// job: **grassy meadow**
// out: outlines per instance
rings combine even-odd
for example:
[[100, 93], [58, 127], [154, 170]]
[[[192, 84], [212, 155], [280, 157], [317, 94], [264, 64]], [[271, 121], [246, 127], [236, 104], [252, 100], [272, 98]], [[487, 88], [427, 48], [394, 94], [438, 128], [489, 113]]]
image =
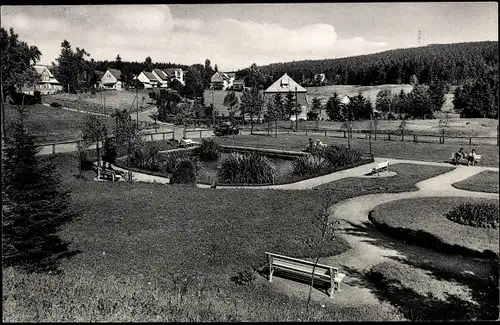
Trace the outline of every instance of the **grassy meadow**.
[[[27, 122], [28, 130], [34, 135], [38, 137], [39, 143], [44, 143], [76, 140], [82, 137], [82, 129], [86, 114], [64, 110], [59, 108], [49, 107], [42, 105], [25, 105], [28, 111]], [[7, 133], [9, 128], [9, 123], [15, 120], [18, 115], [15, 105], [5, 105], [5, 116], [7, 128]], [[114, 119], [98, 116], [99, 119], [106, 123], [108, 128], [114, 126]]]
[[484, 171], [469, 178], [451, 185], [456, 188], [471, 191], [493, 193], [499, 193], [499, 172], [491, 171]]

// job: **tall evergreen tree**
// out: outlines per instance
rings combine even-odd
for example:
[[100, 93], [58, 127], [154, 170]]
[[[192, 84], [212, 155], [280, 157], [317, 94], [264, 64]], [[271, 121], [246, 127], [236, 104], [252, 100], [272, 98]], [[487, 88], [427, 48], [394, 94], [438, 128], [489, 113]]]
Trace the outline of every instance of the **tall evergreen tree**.
[[433, 79], [429, 85], [428, 92], [433, 106], [432, 109], [434, 111], [440, 111], [442, 107], [446, 101], [445, 95], [446, 93], [446, 86], [444, 82], [442, 80], [438, 79]]
[[422, 85], [416, 85], [412, 90], [409, 95], [410, 95], [411, 115], [415, 118], [419, 118], [423, 119], [428, 118], [432, 118], [433, 114], [433, 109], [434, 105], [432, 101], [426, 86]]
[[392, 109], [391, 105], [392, 103], [392, 94], [390, 90], [388, 89], [382, 89], [377, 93], [376, 102], [376, 109], [383, 112], [390, 112]]
[[253, 87], [249, 90], [244, 90], [240, 99], [240, 109], [243, 115], [248, 114], [250, 118], [251, 126], [251, 134], [253, 134], [254, 117], [260, 118], [264, 103], [262, 96], [260, 93], [258, 88]]
[[58, 235], [58, 231], [62, 225], [72, 220], [77, 215], [70, 207], [70, 196], [68, 192], [61, 189], [61, 182], [55, 173], [52, 158], [43, 158], [37, 155], [39, 148], [35, 145], [36, 138], [28, 133], [25, 127], [26, 112], [19, 107], [19, 116], [12, 126], [12, 134], [6, 140], [2, 162], [2, 222], [3, 266], [16, 266], [31, 271], [50, 271], [57, 270], [60, 259], [69, 256], [68, 243], [62, 240]]
[[342, 121], [343, 119], [343, 105], [340, 100], [339, 96], [337, 92], [334, 92], [332, 96], [330, 97], [329, 98], [326, 104], [326, 112], [330, 120], [335, 121]]

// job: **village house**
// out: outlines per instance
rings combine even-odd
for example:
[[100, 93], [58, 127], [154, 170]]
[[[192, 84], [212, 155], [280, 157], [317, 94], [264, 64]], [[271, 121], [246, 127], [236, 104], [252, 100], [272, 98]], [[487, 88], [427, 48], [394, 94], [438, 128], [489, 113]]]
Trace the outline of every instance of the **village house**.
[[[275, 94], [280, 93], [284, 99], [288, 93], [292, 93], [296, 99], [298, 104], [301, 108], [301, 112], [297, 115], [299, 119], [307, 120], [307, 116], [308, 108], [309, 104], [307, 96], [307, 90], [301, 86], [285, 73], [283, 76], [276, 81], [268, 88], [264, 92], [264, 99], [267, 101], [271, 100]], [[292, 116], [291, 119], [295, 121], [295, 116]]]
[[123, 88], [123, 84], [121, 76], [121, 72], [119, 70], [108, 68], [101, 80], [101, 81], [103, 89], [114, 90], [122, 90]]
[[168, 68], [163, 70], [167, 75], [169, 78], [169, 80], [170, 82], [174, 80], [175, 79], [179, 81], [180, 81], [183, 86], [185, 85], [184, 74], [185, 74], [183, 70], [180, 68]]
[[219, 71], [218, 70], [211, 78], [211, 86], [213, 89], [220, 90], [225, 90], [228, 88], [233, 86], [233, 84], [235, 77], [234, 73], [226, 73]]
[[159, 81], [152, 72], [142, 71], [137, 78], [138, 80], [144, 84], [144, 88], [147, 89], [156, 88]]
[[29, 95], [33, 95], [35, 91], [40, 91], [41, 94], [53, 94], [62, 91], [62, 86], [52, 73], [50, 71], [47, 66], [41, 65], [35, 65], [34, 68], [40, 79], [34, 84], [29, 86], [27, 85], [21, 88], [21, 92]]
[[168, 74], [164, 71], [160, 69], [153, 69], [152, 73], [159, 83], [159, 87], [162, 88], [166, 88], [168, 87], [168, 83], [170, 78]]
[[244, 79], [235, 79], [231, 88], [231, 90], [239, 91], [243, 91], [245, 87], [245, 84]]

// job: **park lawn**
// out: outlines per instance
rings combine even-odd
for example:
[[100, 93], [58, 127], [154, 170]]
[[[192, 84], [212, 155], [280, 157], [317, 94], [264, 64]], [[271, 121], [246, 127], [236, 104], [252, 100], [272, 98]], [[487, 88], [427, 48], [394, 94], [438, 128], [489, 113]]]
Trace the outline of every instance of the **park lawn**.
[[[63, 228], [61, 236], [72, 243], [69, 249], [80, 252], [62, 264], [63, 275], [26, 275], [14, 270], [8, 270], [4, 292], [4, 320], [29, 321], [128, 321], [132, 320], [187, 321], [284, 321], [304, 320], [305, 299], [296, 299], [272, 290], [264, 277], [257, 275], [255, 281], [245, 286], [237, 286], [230, 279], [245, 269], [266, 266], [265, 250], [300, 257], [310, 257], [314, 254], [308, 242], [319, 235], [319, 221], [315, 218], [320, 208], [322, 191], [303, 191], [253, 190], [251, 197], [246, 190], [215, 190], [142, 183], [107, 183], [89, 181], [95, 175], [93, 171], [84, 172], [86, 180], [75, 180], [77, 161], [74, 153], [56, 155], [56, 162], [65, 187], [72, 192], [73, 206], [81, 211], [80, 217]], [[316, 321], [339, 320], [353, 321], [397, 319], [398, 315], [386, 310], [363, 306], [357, 308], [332, 306], [321, 307], [317, 302], [310, 307]], [[347, 244], [338, 236], [323, 248], [324, 255], [338, 254], [348, 249]], [[332, 204], [367, 192], [337, 190], [330, 198]], [[375, 184], [376, 179], [367, 179]], [[415, 184], [408, 184], [408, 190]]]
[[[380, 139], [371, 141], [373, 157], [380, 157], [396, 159], [407, 159], [423, 161], [442, 162], [449, 162], [450, 157], [452, 152], [457, 151], [460, 146], [455, 144], [424, 143], [394, 140], [383, 140]], [[278, 134], [277, 138], [265, 135], [247, 135], [216, 137], [215, 139], [222, 145], [234, 145], [252, 147], [300, 151], [306, 147], [309, 138], [318, 139], [329, 145], [348, 145], [347, 139], [336, 137], [326, 137], [317, 134], [311, 135]], [[499, 152], [497, 146], [479, 145], [470, 147], [462, 145], [465, 152], [470, 152], [472, 148], [475, 148], [477, 153], [482, 155], [481, 165], [486, 166], [499, 167]], [[352, 139], [351, 147], [360, 150], [366, 157], [369, 153], [369, 141], [366, 139]]]
[[[50, 107], [38, 105], [25, 105], [28, 110], [27, 125], [29, 131], [34, 135], [38, 137], [38, 143], [44, 143], [76, 140], [82, 137], [82, 129], [86, 115], [81, 113], [64, 110], [59, 108]], [[15, 120], [18, 116], [15, 105], [5, 105], [5, 117], [8, 132], [10, 122]], [[108, 125], [108, 129], [114, 125], [114, 119], [99, 116], [98, 118]]]
[[314, 188], [321, 190], [326, 189], [330, 189], [337, 193], [350, 193], [352, 197], [366, 194], [385, 193], [395, 193], [413, 191], [417, 191], [418, 189], [415, 184], [453, 170], [453, 167], [431, 166], [402, 163], [398, 164], [390, 165], [390, 171], [398, 173], [391, 177], [369, 178], [351, 177], [342, 179], [326, 184]]
[[[445, 129], [445, 137], [496, 137], [498, 121], [494, 119], [480, 118], [449, 118]], [[430, 135], [441, 136], [442, 129], [439, 124], [440, 119], [429, 119], [427, 120], [406, 120], [406, 132], [410, 135]], [[319, 131], [341, 130], [343, 122], [329, 121], [299, 121], [298, 128], [299, 130], [321, 130]], [[401, 120], [378, 120], [377, 128], [378, 132], [391, 132], [396, 135], [400, 135], [400, 128]], [[369, 120], [363, 120], [361, 121], [353, 121], [353, 131], [365, 131], [369, 130]], [[278, 130], [283, 129], [290, 129], [292, 124], [290, 121], [278, 121]], [[254, 124], [254, 130], [267, 131], [268, 127], [267, 123]], [[250, 124], [246, 124], [241, 128], [246, 129], [250, 129]], [[294, 121], [293, 130], [297, 126]], [[274, 124], [272, 124], [272, 130], [274, 130]]]
[[464, 190], [480, 192], [495, 193], [499, 193], [499, 172], [493, 171], [483, 171], [471, 177], [456, 183], [452, 184], [453, 187]]
[[379, 229], [391, 235], [420, 246], [426, 246], [442, 252], [476, 256], [492, 256], [492, 252], [498, 256], [499, 248], [499, 234], [498, 229], [486, 228], [480, 228], [462, 225], [446, 219], [446, 213], [461, 203], [468, 202], [486, 202], [498, 204], [498, 200], [466, 197], [429, 197], [427, 198], [415, 198], [399, 200], [383, 204], [373, 209], [370, 214], [370, 220]]

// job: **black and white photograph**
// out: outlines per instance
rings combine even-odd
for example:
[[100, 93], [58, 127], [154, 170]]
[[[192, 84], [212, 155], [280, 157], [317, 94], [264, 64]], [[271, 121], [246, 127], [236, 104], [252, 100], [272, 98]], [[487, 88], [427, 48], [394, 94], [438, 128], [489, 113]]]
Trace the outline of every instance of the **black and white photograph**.
[[413, 321], [499, 321], [499, 143], [499, 85], [498, 2], [456, 2], [333, 2], [117, 4], [7, 4], [0, 7], [0, 64], [2, 188], [2, 321], [8, 323], [45, 322], [348, 322]]

